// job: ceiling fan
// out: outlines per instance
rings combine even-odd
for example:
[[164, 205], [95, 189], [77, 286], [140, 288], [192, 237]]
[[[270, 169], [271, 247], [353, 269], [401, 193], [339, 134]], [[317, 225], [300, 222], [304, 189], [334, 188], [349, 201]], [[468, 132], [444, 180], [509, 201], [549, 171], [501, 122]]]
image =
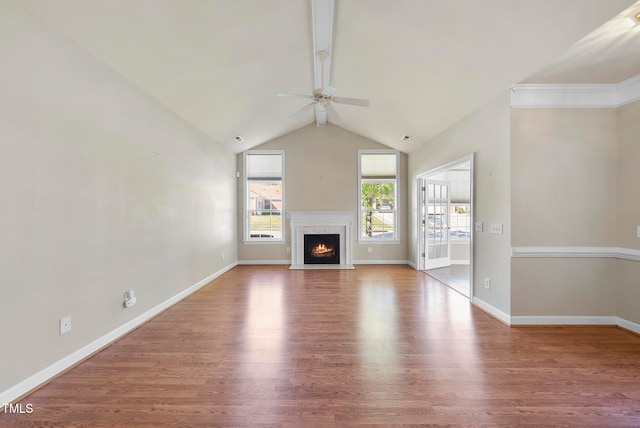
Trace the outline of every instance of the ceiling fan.
[[326, 118], [332, 123], [337, 124], [341, 122], [340, 117], [333, 106], [333, 103], [344, 104], [365, 107], [369, 107], [369, 100], [364, 99], [340, 97], [333, 96], [338, 90], [334, 87], [327, 85], [325, 87], [324, 76], [324, 72], [325, 68], [324, 63], [328, 56], [327, 51], [319, 51], [318, 56], [322, 65], [322, 84], [320, 88], [314, 89], [313, 93], [310, 95], [288, 93], [278, 94], [278, 96], [285, 97], [295, 97], [304, 98], [312, 100], [311, 102], [293, 114], [292, 117], [297, 116], [307, 111], [312, 108], [316, 107], [316, 124], [318, 125], [326, 123], [325, 116], [321, 113], [326, 113]]

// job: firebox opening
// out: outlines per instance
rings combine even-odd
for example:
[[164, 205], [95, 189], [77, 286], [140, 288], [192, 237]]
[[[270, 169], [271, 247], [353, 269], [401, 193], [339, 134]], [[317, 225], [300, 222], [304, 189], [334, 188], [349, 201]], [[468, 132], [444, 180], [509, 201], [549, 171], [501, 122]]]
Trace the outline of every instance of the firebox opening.
[[304, 234], [304, 249], [305, 247], [304, 260], [305, 264], [340, 264], [339, 243], [340, 234]]

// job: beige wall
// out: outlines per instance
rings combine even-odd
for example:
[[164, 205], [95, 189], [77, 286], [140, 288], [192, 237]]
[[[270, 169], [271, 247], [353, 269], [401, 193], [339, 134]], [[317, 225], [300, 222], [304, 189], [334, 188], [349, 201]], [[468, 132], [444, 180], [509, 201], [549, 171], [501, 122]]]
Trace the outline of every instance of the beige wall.
[[[635, 229], [640, 220], [640, 205], [633, 197], [640, 179], [638, 165], [640, 158], [636, 135], [640, 130], [637, 119], [640, 113], [640, 102], [616, 109], [513, 109], [511, 122], [512, 204], [512, 246], [556, 246], [640, 248]], [[517, 258], [512, 261], [512, 316], [617, 316], [636, 323], [640, 322], [640, 287], [637, 281], [640, 263], [606, 258]]]
[[[281, 137], [256, 147], [253, 149], [285, 149], [285, 211], [309, 211], [313, 210], [342, 211], [358, 211], [358, 149], [384, 149], [388, 147], [330, 124], [318, 127], [312, 124]], [[407, 168], [407, 155], [400, 153], [400, 191], [398, 205], [400, 212], [400, 242], [393, 244], [376, 244], [372, 243], [360, 244], [356, 243], [357, 225], [354, 229], [353, 256], [354, 261], [390, 261], [405, 262], [407, 258], [406, 244], [407, 228], [406, 198], [407, 194], [406, 172]], [[238, 260], [242, 262], [278, 262], [287, 263], [291, 260], [286, 248], [290, 246], [290, 229], [288, 221], [285, 226], [286, 242], [275, 244], [242, 244], [243, 228], [243, 186], [242, 179], [237, 179], [238, 206], [238, 233], [239, 239]], [[243, 158], [241, 153], [237, 157], [237, 170], [242, 172]], [[372, 253], [367, 253], [367, 247], [372, 247]]]
[[[617, 232], [618, 246], [633, 249], [640, 250], [640, 239], [636, 234], [636, 229], [640, 224], [640, 201], [638, 197], [638, 183], [640, 183], [640, 144], [638, 144], [640, 132], [640, 101], [629, 104], [618, 109], [618, 215], [618, 228]], [[640, 324], [640, 262], [636, 261], [618, 260], [618, 279], [619, 283], [617, 312], [619, 316], [629, 321]]]
[[588, 258], [513, 258], [512, 263], [512, 316], [614, 316], [616, 308], [616, 280], [617, 276], [615, 259]]
[[[235, 155], [225, 150], [50, 29], [39, 20], [11, 2], [0, 2], [0, 147], [0, 193], [3, 197], [0, 213], [0, 319], [3, 329], [0, 374], [0, 393], [130, 321], [235, 261], [236, 250], [235, 219]], [[130, 309], [123, 309], [123, 292], [134, 289], [138, 303]], [[59, 319], [72, 316], [72, 331], [59, 336]]]
[[[416, 225], [417, 219], [417, 201], [416, 176], [475, 152], [475, 187], [474, 191], [475, 205], [475, 219], [484, 223], [484, 232], [474, 234], [474, 286], [473, 297], [479, 299], [506, 314], [510, 314], [510, 176], [509, 153], [510, 100], [509, 93], [505, 92], [477, 111], [434, 139], [425, 143], [423, 147], [409, 156], [409, 189], [410, 225]], [[410, 259], [417, 263], [418, 238], [415, 226], [410, 230]], [[504, 235], [493, 235], [488, 232], [491, 223], [503, 224]], [[492, 287], [488, 290], [482, 287], [484, 277], [491, 278]]]
[[635, 249], [640, 249], [640, 240], [636, 234], [636, 229], [640, 224], [640, 198], [638, 198], [638, 186], [640, 182], [640, 100], [622, 107], [618, 108], [618, 188], [618, 219], [617, 240], [620, 247]]
[[617, 122], [615, 109], [513, 109], [511, 117], [511, 158], [512, 246], [614, 246], [616, 242]]

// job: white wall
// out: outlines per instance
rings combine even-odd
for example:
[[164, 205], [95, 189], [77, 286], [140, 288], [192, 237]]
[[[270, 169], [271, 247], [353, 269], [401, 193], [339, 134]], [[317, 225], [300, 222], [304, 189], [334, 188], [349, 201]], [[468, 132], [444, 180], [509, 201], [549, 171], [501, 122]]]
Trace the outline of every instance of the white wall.
[[[13, 2], [0, 2], [0, 193], [3, 199], [0, 214], [0, 323], [3, 327], [0, 372], [0, 394], [31, 376], [126, 323], [235, 261], [236, 246], [235, 221], [235, 156], [122, 79]], [[134, 289], [139, 303], [128, 310], [122, 307], [124, 290]], [[72, 331], [61, 336], [58, 331], [59, 318], [72, 316]]]
[[[476, 233], [474, 237], [474, 300], [479, 303], [483, 303], [503, 314], [510, 314], [510, 153], [509, 129], [510, 125], [510, 93], [505, 92], [486, 105], [431, 141], [426, 142], [421, 149], [409, 155], [409, 225], [416, 225], [417, 203], [416, 176], [475, 152], [475, 179], [474, 199], [475, 219], [484, 223], [484, 232]], [[416, 226], [410, 229], [409, 243], [410, 247], [410, 258], [416, 261], [418, 244]], [[490, 223], [503, 223], [503, 235], [493, 235], [488, 232]], [[487, 290], [482, 286], [484, 277], [491, 278], [491, 289]]]

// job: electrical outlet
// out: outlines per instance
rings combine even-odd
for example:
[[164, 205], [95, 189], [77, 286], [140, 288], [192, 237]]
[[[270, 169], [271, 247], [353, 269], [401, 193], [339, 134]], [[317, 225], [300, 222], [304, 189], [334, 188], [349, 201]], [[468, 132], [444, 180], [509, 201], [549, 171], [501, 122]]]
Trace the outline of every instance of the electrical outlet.
[[62, 335], [70, 331], [71, 331], [71, 316], [68, 316], [61, 319], [60, 320], [60, 335]]
[[501, 235], [503, 232], [503, 225], [501, 224], [491, 224], [491, 233]]
[[640, 238], [640, 226], [637, 226], [637, 238]]
[[222, 252], [222, 260], [225, 260], [225, 252]]
[[368, 247], [367, 250], [368, 253], [372, 253], [372, 247]]
[[286, 249], [286, 253], [289, 254], [291, 253], [291, 247], [287, 247]]
[[484, 278], [484, 286], [486, 289], [490, 289], [491, 287], [491, 282], [489, 278]]
[[136, 298], [133, 290], [131, 290], [124, 293], [124, 299], [125, 297], [124, 303], [124, 307], [127, 308], [131, 307], [135, 305], [137, 300]]

